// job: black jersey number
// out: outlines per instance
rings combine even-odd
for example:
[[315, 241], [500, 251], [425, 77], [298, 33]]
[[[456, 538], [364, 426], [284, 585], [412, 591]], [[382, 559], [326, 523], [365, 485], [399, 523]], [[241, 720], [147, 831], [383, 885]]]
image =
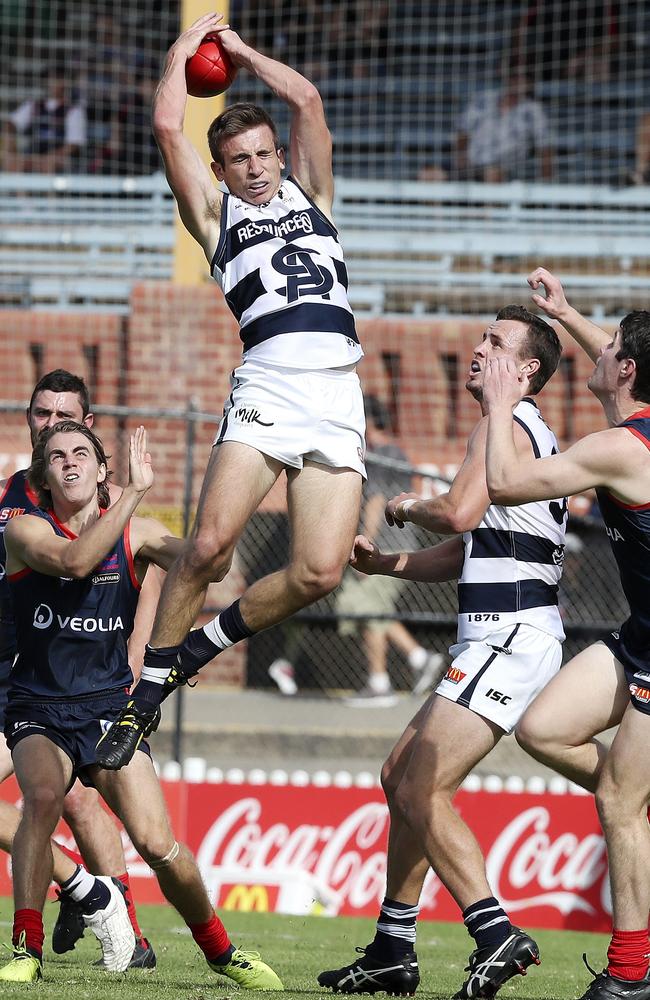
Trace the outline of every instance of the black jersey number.
[[301, 296], [316, 295], [326, 296], [331, 290], [335, 281], [332, 274], [313, 260], [311, 255], [314, 251], [289, 243], [273, 255], [271, 262], [274, 269], [279, 273], [287, 276], [286, 287], [275, 289], [278, 294], [285, 295], [289, 303], [296, 302]]

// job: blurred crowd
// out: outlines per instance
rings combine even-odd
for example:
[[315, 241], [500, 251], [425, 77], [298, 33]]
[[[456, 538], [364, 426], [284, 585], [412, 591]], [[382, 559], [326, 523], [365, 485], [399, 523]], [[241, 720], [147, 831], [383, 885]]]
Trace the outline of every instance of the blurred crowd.
[[[642, 184], [649, 181], [650, 146], [650, 80], [647, 56], [650, 16], [641, 0], [507, 0], [504, 5], [443, 0], [434, 8], [417, 0], [351, 0], [345, 4], [318, 0], [230, 1], [230, 20], [244, 38], [273, 57], [290, 62], [320, 86], [332, 127], [339, 166], [348, 172], [373, 143], [386, 168], [371, 164], [377, 176], [389, 175], [391, 153], [398, 153], [402, 175], [427, 180], [576, 180], [557, 167], [571, 142], [568, 130], [593, 129], [594, 149], [587, 140], [577, 154], [583, 161], [606, 152], [606, 128], [612, 129], [612, 154], [621, 161], [620, 182]], [[113, 5], [36, 0], [21, 4], [0, 0], [3, 34], [19, 54], [16, 91], [23, 98], [12, 103], [4, 94], [1, 163], [3, 170], [111, 174], [149, 174], [161, 168], [150, 128], [150, 103], [166, 50], [178, 31], [180, 4], [174, 0], [157, 12], [152, 0], [143, 0], [135, 14], [122, 0]], [[68, 43], [44, 61], [44, 41], [29, 37], [30, 20]], [[84, 44], [74, 56], [69, 44], [75, 28], [69, 11], [87, 9]], [[242, 73], [232, 95], [237, 99], [256, 99], [255, 82]], [[359, 97], [353, 104], [346, 88], [357, 86]], [[581, 85], [591, 94], [589, 106], [576, 103], [585, 100]], [[620, 93], [621, 84], [633, 86], [633, 95]], [[393, 149], [398, 127], [402, 145]]]

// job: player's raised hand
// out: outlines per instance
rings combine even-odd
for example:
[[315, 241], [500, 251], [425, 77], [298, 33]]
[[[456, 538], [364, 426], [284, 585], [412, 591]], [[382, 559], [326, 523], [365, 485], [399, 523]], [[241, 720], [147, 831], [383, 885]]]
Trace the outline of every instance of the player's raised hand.
[[403, 511], [400, 505], [407, 500], [419, 500], [420, 498], [417, 494], [410, 492], [403, 492], [388, 501], [385, 508], [385, 518], [388, 525], [400, 528], [404, 527]]
[[521, 373], [513, 359], [501, 357], [488, 360], [485, 371], [483, 386], [483, 402], [489, 412], [504, 407], [514, 408], [529, 391], [529, 381], [526, 375]]
[[352, 551], [349, 562], [352, 567], [364, 574], [371, 575], [377, 571], [378, 558], [381, 554], [377, 546], [364, 535], [357, 535], [354, 540]]
[[170, 50], [182, 54], [186, 60], [190, 59], [197, 51], [204, 38], [211, 33], [228, 28], [228, 24], [223, 24], [223, 14], [213, 12], [204, 15], [198, 19], [186, 30], [180, 34]]
[[143, 494], [150, 488], [154, 480], [151, 456], [147, 449], [147, 432], [141, 424], [130, 437], [129, 452], [129, 485], [137, 492]]
[[[568, 303], [560, 280], [554, 275], [543, 267], [539, 267], [529, 274], [527, 281], [534, 293], [531, 297], [533, 301], [548, 317], [561, 320], [568, 307]], [[543, 295], [534, 291], [541, 287], [545, 290]]]

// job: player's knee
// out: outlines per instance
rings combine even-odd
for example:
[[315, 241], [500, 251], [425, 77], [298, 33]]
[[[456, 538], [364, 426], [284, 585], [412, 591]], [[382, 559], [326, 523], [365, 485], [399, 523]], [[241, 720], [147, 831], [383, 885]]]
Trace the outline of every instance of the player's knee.
[[[613, 793], [613, 789], [608, 781], [601, 778], [595, 797], [596, 807], [602, 827], [605, 833], [611, 827], [612, 821], [617, 812], [616, 808], [618, 804], [616, 797]], [[620, 813], [618, 815], [620, 819]]]
[[294, 590], [298, 592], [305, 605], [310, 604], [331, 593], [341, 583], [342, 569], [338, 566], [307, 566], [303, 565], [290, 567], [289, 575]]
[[184, 561], [187, 572], [193, 577], [206, 582], [217, 582], [224, 578], [230, 568], [234, 546], [233, 540], [224, 538], [214, 531], [202, 531], [193, 537], [184, 554]]
[[399, 784], [399, 780], [390, 758], [383, 764], [380, 775], [380, 782], [390, 810], [395, 810], [399, 811], [397, 804], [396, 795]]
[[392, 802], [394, 807], [401, 817], [412, 831], [416, 832], [422, 827], [426, 810], [417, 789], [406, 779], [402, 779], [393, 791]]
[[548, 739], [544, 735], [543, 729], [536, 725], [534, 718], [530, 718], [525, 714], [517, 726], [514, 734], [518, 744], [527, 752], [533, 755], [537, 752], [541, 752]]
[[28, 821], [48, 830], [53, 830], [62, 815], [63, 803], [63, 796], [46, 784], [41, 784], [28, 788], [23, 795], [23, 813]]
[[66, 796], [63, 805], [63, 815], [67, 823], [77, 826], [94, 822], [93, 818], [97, 815], [97, 810], [102, 808], [99, 801], [99, 797], [96, 790], [76, 782]]
[[138, 852], [148, 865], [155, 871], [169, 866], [177, 858], [179, 851], [179, 845], [170, 835], [168, 830], [144, 830], [140, 833], [134, 832], [131, 838]]

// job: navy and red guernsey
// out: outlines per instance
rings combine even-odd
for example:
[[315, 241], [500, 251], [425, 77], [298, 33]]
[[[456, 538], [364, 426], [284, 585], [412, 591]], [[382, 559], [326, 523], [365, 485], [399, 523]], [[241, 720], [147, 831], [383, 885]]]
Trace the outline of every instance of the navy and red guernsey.
[[[598, 488], [596, 492], [609, 539], [618, 567], [623, 589], [632, 613], [620, 629], [620, 650], [636, 669], [650, 671], [650, 502], [640, 505], [627, 505], [615, 498], [605, 488]], [[632, 415], [618, 426], [629, 429], [650, 451], [650, 405]]]
[[16, 634], [13, 610], [9, 586], [5, 571], [6, 561], [6, 550], [4, 542], [4, 529], [14, 517], [29, 513], [38, 507], [38, 499], [27, 482], [25, 470], [20, 470], [9, 478], [0, 497], [0, 684], [7, 680], [16, 651]]
[[[27, 568], [9, 577], [16, 626], [18, 654], [10, 678], [9, 701], [73, 701], [128, 688], [134, 679], [128, 663], [127, 642], [132, 631], [140, 587], [135, 574], [128, 525], [118, 542], [90, 575], [82, 580], [50, 576]], [[60, 524], [52, 512], [38, 509], [26, 516], [38, 516], [49, 522], [58, 535], [72, 539], [76, 537]]]

